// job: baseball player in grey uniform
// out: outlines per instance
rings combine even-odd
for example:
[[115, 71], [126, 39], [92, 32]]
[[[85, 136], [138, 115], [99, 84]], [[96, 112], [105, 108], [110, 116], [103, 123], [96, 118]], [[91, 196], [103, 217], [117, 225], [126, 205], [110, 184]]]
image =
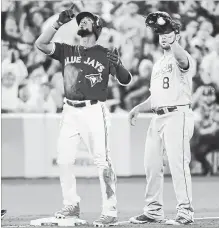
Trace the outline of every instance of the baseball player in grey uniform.
[[43, 32], [36, 42], [36, 46], [44, 53], [61, 62], [64, 84], [65, 97], [61, 123], [60, 124], [60, 133], [58, 141], [58, 157], [57, 161], [60, 168], [60, 179], [62, 190], [64, 207], [59, 211], [55, 213], [56, 218], [62, 219], [69, 217], [74, 218], [79, 220], [80, 210], [79, 204], [80, 198], [76, 190], [76, 181], [74, 173], [74, 163], [77, 150], [77, 146], [81, 139], [83, 140], [94, 159], [94, 162], [97, 166], [99, 175], [102, 197], [102, 212], [100, 218], [93, 222], [95, 226], [104, 226], [115, 225], [117, 221], [116, 177], [110, 157], [109, 144], [109, 112], [104, 102], [106, 101], [109, 76], [111, 75], [117, 79], [120, 84], [127, 85], [131, 80], [131, 74], [123, 67], [116, 49], [112, 52], [96, 43], [101, 33], [102, 27], [102, 21], [100, 17], [89, 12], [82, 12], [76, 15], [76, 20], [79, 27], [77, 33], [80, 37], [80, 45], [69, 45], [62, 43], [50, 42], [58, 29], [64, 24], [68, 22], [74, 18], [73, 6], [69, 9], [61, 12], [58, 19], [53, 25]]
[[144, 102], [133, 108], [130, 113], [130, 123], [134, 125], [138, 114], [142, 108], [148, 110], [153, 110], [155, 114], [152, 118], [147, 134], [145, 148], [145, 156], [144, 161], [147, 183], [146, 187], [145, 202], [146, 204], [144, 208], [143, 214], [130, 218], [130, 222], [139, 224], [143, 223], [164, 222], [163, 197], [164, 165], [163, 158], [165, 153], [167, 155], [177, 201], [177, 214], [175, 220], [168, 220], [164, 223], [171, 225], [188, 224], [193, 223], [193, 216], [194, 212], [192, 204], [192, 185], [189, 165], [190, 161], [190, 140], [193, 134], [194, 122], [193, 113], [190, 107], [192, 96], [192, 73], [194, 65], [191, 56], [182, 48], [178, 42], [179, 38], [180, 24], [173, 20], [166, 12], [157, 12], [149, 14], [145, 21], [146, 25], [151, 27], [155, 32], [159, 34], [159, 43], [164, 52], [162, 58], [155, 63], [152, 71], [150, 88], [151, 96]]

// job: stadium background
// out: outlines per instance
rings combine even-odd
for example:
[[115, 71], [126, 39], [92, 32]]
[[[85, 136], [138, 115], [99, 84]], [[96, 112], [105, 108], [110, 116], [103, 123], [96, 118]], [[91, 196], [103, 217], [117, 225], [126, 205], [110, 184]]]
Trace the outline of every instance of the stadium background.
[[[153, 63], [162, 55], [162, 51], [158, 44], [158, 37], [145, 27], [143, 15], [159, 10], [168, 12], [176, 20], [180, 20], [182, 25], [181, 44], [195, 58], [196, 70], [193, 74], [193, 90], [194, 94], [193, 107], [196, 118], [196, 130], [191, 144], [194, 158], [201, 162], [201, 172], [205, 175], [217, 172], [217, 168], [213, 168], [206, 158], [207, 156], [216, 162], [215, 156], [210, 153], [217, 151], [219, 147], [219, 108], [218, 104], [219, 96], [219, 79], [218, 75], [219, 69], [219, 6], [218, 1], [161, 1], [96, 1], [76, 1], [76, 12], [87, 10], [100, 15], [104, 22], [104, 28], [98, 42], [109, 49], [115, 47], [119, 49], [122, 61], [125, 66], [133, 74], [133, 81], [128, 87], [123, 87], [110, 78], [107, 103], [110, 110], [113, 114], [126, 114], [136, 105], [144, 100], [150, 95], [149, 84]], [[2, 5], [2, 25], [1, 29], [2, 35], [2, 98], [1, 110], [2, 114], [31, 113], [40, 114], [44, 113], [48, 114], [61, 113], [63, 104], [63, 81], [59, 62], [51, 59], [43, 54], [34, 46], [34, 42], [44, 29], [52, 24], [57, 18], [59, 13], [71, 5], [73, 1], [9, 1], [3, 0]], [[58, 31], [53, 40], [73, 44], [78, 44], [77, 27], [75, 20], [73, 20]], [[3, 119], [8, 117], [4, 114]]]
[[[101, 16], [104, 21], [104, 28], [98, 42], [109, 49], [115, 47], [119, 49], [121, 57], [123, 63], [133, 75], [133, 82], [127, 87], [121, 87], [111, 78], [109, 82], [108, 100], [107, 104], [112, 114], [111, 147], [113, 160], [116, 167], [116, 171], [119, 176], [144, 176], [143, 161], [142, 163], [145, 135], [152, 114], [142, 114], [134, 129], [129, 126], [127, 120], [128, 111], [149, 96], [149, 82], [153, 63], [163, 54], [158, 44], [158, 37], [145, 27], [143, 15], [159, 10], [168, 12], [176, 20], [180, 20], [182, 24], [181, 45], [195, 58], [196, 70], [193, 75], [193, 108], [196, 119], [195, 133], [191, 142], [192, 150], [192, 158], [191, 169], [193, 174], [200, 174], [207, 177], [203, 179], [194, 179], [195, 202], [199, 215], [216, 215], [219, 210], [219, 205], [213, 202], [217, 196], [218, 180], [208, 176], [218, 174], [219, 159], [218, 155], [219, 147], [219, 95], [219, 2], [210, 0], [192, 1], [123, 1], [103, 0], [83, 1], [76, 1], [77, 11], [88, 10]], [[47, 215], [60, 206], [61, 201], [58, 180], [31, 180], [40, 177], [58, 177], [56, 162], [56, 141], [58, 133], [58, 124], [63, 103], [63, 84], [60, 66], [58, 62], [45, 56], [36, 49], [34, 42], [43, 30], [57, 19], [59, 13], [71, 5], [73, 1], [12, 1], [2, 0], [1, 56], [2, 77], [1, 84], [2, 140], [2, 178], [13, 178], [13, 180], [2, 179], [2, 206], [10, 209], [11, 217], [6, 219], [5, 226], [13, 224], [25, 224], [33, 217]], [[123, 213], [122, 218], [127, 219], [143, 207], [144, 179], [129, 179], [119, 179], [119, 194], [120, 208]], [[83, 197], [87, 200], [82, 207], [92, 220], [95, 212], [99, 210], [98, 184], [95, 180], [79, 180], [79, 187]], [[96, 171], [91, 159], [86, 152], [86, 148], [81, 143], [76, 161], [76, 171], [78, 177], [96, 177]], [[77, 25], [73, 20], [61, 28], [54, 37], [54, 41], [63, 42], [71, 44], [78, 44]], [[165, 198], [168, 214], [173, 214], [174, 203], [170, 180], [167, 177], [165, 185], [168, 190]], [[125, 197], [132, 192], [140, 197], [126, 202]], [[89, 194], [86, 193], [86, 183], [92, 186]], [[48, 205], [43, 210], [40, 205], [48, 201]], [[93, 193], [98, 199], [94, 203], [91, 197]], [[30, 196], [37, 195], [33, 201]], [[166, 165], [166, 174], [170, 173]], [[31, 179], [21, 181], [23, 177]], [[94, 205], [87, 209], [87, 205]], [[20, 221], [19, 215], [23, 216]]]

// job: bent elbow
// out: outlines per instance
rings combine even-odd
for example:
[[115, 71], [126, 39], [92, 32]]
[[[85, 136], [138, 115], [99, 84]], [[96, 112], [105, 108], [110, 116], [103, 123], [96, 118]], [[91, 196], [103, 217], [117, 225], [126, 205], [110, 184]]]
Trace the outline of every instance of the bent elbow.
[[40, 43], [38, 39], [37, 39], [34, 44], [35, 47], [39, 49], [40, 49]]
[[124, 83], [124, 84], [129, 85], [132, 81], [132, 76], [130, 72], [128, 72], [128, 75]]
[[36, 40], [34, 44], [35, 47], [39, 49], [39, 47], [40, 45], [38, 40]]
[[45, 53], [44, 49], [45, 49], [44, 45], [40, 42], [36, 40], [34, 46], [39, 50], [44, 53]]
[[180, 68], [181, 69], [185, 71], [187, 71], [189, 68], [190, 67], [188, 59], [184, 59], [186, 60], [178, 60], [178, 65]]

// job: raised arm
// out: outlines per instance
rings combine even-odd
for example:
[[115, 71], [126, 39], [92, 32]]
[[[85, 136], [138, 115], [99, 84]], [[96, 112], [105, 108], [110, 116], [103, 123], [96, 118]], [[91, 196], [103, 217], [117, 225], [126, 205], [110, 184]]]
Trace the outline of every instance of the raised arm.
[[50, 42], [59, 28], [60, 27], [58, 23], [56, 21], [52, 26], [47, 28], [38, 38], [35, 43], [36, 47], [41, 51], [46, 54], [50, 54], [53, 50], [53, 44], [51, 43]]
[[132, 78], [132, 76], [130, 72], [123, 66], [119, 56], [118, 50], [115, 48], [111, 53], [110, 50], [107, 54], [107, 56], [110, 62], [112, 63], [116, 70], [115, 75], [111, 72], [118, 80], [121, 85], [127, 85], [131, 82]]
[[175, 34], [174, 30], [173, 32], [169, 33], [170, 34], [165, 34], [166, 37], [168, 42], [169, 43], [173, 54], [178, 64], [181, 69], [186, 70], [189, 68], [189, 61], [187, 53], [183, 48], [178, 42], [180, 38], [180, 36], [179, 34]]
[[182, 48], [178, 42], [174, 42], [171, 46], [172, 52], [174, 56], [177, 61], [180, 68], [184, 70], [187, 70], [189, 67], [189, 62], [188, 57], [186, 51]]
[[35, 44], [37, 48], [43, 52], [43, 53], [48, 54], [52, 53], [54, 50], [54, 44], [50, 43], [55, 34], [62, 25], [68, 22], [74, 18], [74, 16], [73, 9], [75, 5], [73, 4], [70, 8], [70, 9], [63, 11], [59, 14], [59, 18], [58, 19], [52, 26], [47, 28], [39, 37], [36, 41]]

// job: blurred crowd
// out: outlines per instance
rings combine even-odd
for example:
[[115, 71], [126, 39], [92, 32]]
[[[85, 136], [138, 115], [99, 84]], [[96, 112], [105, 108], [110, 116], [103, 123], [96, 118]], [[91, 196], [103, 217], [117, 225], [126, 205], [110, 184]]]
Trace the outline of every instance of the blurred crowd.
[[[110, 77], [107, 103], [111, 112], [126, 112], [147, 98], [150, 94], [149, 87], [151, 73], [154, 62], [161, 57], [162, 51], [158, 44], [158, 37], [149, 29], [145, 27], [144, 18], [149, 12], [164, 11], [170, 14], [176, 20], [182, 23], [180, 44], [193, 56], [197, 68], [193, 73], [193, 89], [194, 97], [193, 106], [196, 116], [196, 125], [192, 149], [202, 151], [202, 155], [193, 153], [202, 164], [203, 172], [208, 173], [212, 170], [206, 158], [206, 154], [219, 148], [219, 105], [219, 7], [219, 1], [208, 0], [194, 1], [159, 1], [155, 0], [141, 1], [132, 1], [100, 0], [90, 1], [83, 0], [79, 1], [75, 0], [76, 12], [87, 10], [100, 15], [104, 22], [104, 27], [98, 42], [109, 49], [118, 48], [124, 65], [133, 74], [133, 81], [128, 87], [122, 87]], [[29, 113], [58, 113], [62, 111], [64, 91], [61, 70], [59, 62], [51, 59], [36, 49], [34, 43], [43, 30], [57, 19], [60, 12], [71, 6], [72, 1], [16, 1], [2, 0], [2, 7], [2, 108], [2, 113], [18, 112]], [[72, 44], [78, 44], [77, 27], [75, 20], [73, 20], [59, 30], [53, 40]], [[211, 146], [205, 147], [201, 143], [209, 140], [213, 139]]]

